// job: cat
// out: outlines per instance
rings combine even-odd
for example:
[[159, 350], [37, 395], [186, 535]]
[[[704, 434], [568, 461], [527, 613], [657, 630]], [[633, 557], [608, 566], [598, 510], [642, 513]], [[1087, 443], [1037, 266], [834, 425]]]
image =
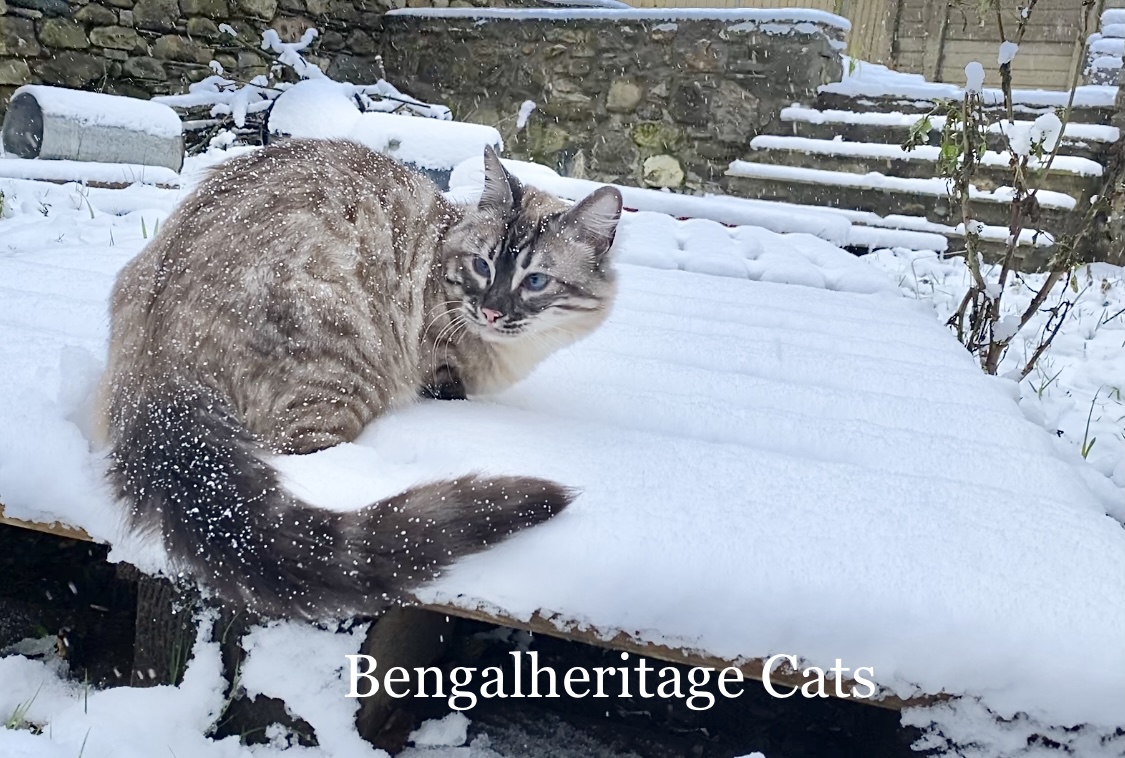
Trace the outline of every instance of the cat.
[[472, 475], [418, 486], [354, 512], [340, 514], [306, 504], [284, 489], [264, 457], [273, 454], [307, 454], [355, 439], [367, 424], [388, 411], [427, 398], [460, 399], [505, 388], [525, 376], [550, 353], [589, 334], [605, 320], [617, 292], [611, 257], [623, 203], [619, 190], [604, 186], [573, 206], [511, 177], [492, 148], [484, 151], [484, 187], [477, 205], [455, 206], [430, 180], [370, 149], [349, 141], [291, 139], [217, 165], [176, 209], [148, 246], [119, 273], [112, 293], [109, 361], [99, 391], [99, 413], [108, 453], [110, 482], [128, 510], [130, 528], [159, 534], [173, 565], [227, 601], [267, 616], [319, 619], [371, 614], [436, 576], [450, 563], [560, 513], [576, 493], [556, 483], [536, 478]]

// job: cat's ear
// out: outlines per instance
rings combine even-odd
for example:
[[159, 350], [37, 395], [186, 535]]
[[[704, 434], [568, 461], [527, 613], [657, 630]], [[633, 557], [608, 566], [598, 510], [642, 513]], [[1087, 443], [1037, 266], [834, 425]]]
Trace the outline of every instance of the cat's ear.
[[596, 190], [566, 212], [562, 218], [564, 226], [584, 242], [592, 246], [596, 256], [601, 257], [608, 252], [613, 243], [623, 207], [623, 199], [619, 189], [609, 186], [605, 186]]
[[486, 146], [484, 150], [484, 185], [481, 197], [478, 203], [478, 207], [483, 210], [497, 211], [505, 214], [521, 201], [522, 193], [522, 186], [515, 177], [511, 176], [504, 167], [496, 151], [490, 146]]

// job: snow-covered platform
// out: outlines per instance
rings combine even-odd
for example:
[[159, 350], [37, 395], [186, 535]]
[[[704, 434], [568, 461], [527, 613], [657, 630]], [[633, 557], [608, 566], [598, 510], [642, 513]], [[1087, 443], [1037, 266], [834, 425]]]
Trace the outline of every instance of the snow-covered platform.
[[[560, 518], [462, 562], [417, 597], [458, 614], [589, 639], [659, 658], [739, 664], [752, 675], [771, 654], [792, 654], [811, 666], [871, 667], [890, 704], [950, 695], [972, 698], [1005, 719], [1020, 713], [1045, 726], [1089, 725], [1103, 734], [1125, 725], [1125, 532], [1106, 512], [1120, 508], [1117, 488], [1021, 414], [1015, 383], [987, 377], [925, 306], [903, 297], [878, 271], [818, 237], [646, 213], [627, 214], [620, 234], [621, 297], [604, 329], [546, 362], [526, 381], [497, 397], [458, 403], [426, 402], [375, 422], [355, 444], [277, 461], [293, 489], [325, 508], [354, 508], [419, 481], [476, 470], [545, 476], [582, 489], [580, 498]], [[9, 203], [0, 230], [0, 489], [8, 518], [67, 525], [114, 546], [110, 557], [158, 568], [160, 556], [125, 538], [101, 480], [102, 461], [87, 441], [90, 394], [103, 360], [108, 326], [105, 302], [115, 274], [144, 244], [145, 230], [168, 213], [181, 193], [149, 187], [109, 191], [0, 180]]]

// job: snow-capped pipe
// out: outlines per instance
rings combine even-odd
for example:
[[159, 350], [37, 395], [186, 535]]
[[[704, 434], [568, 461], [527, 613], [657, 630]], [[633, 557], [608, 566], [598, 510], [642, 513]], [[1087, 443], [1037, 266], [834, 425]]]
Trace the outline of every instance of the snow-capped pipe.
[[184, 160], [183, 128], [179, 116], [167, 105], [134, 98], [39, 85], [27, 85], [15, 90], [1, 127], [4, 152], [13, 157], [117, 163], [165, 167], [179, 172]]

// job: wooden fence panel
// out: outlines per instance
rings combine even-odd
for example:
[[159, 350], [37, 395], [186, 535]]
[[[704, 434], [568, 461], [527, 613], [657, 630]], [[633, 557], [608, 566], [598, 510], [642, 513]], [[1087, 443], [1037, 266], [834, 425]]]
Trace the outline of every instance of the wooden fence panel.
[[[974, 3], [964, 3], [951, 7], [943, 0], [627, 0], [631, 6], [647, 8], [812, 8], [837, 13], [852, 21], [847, 53], [855, 58], [884, 64], [901, 71], [922, 74], [933, 80], [963, 84], [965, 64], [975, 60], [985, 64], [988, 86], [1000, 85], [996, 59], [1001, 38], [994, 15], [988, 14], [982, 19]], [[1039, 0], [1013, 68], [1013, 84], [1018, 87], [1066, 89], [1082, 49], [1076, 42], [1083, 16], [1080, 0]], [[1027, 0], [1000, 0], [1006, 34], [1011, 35], [1017, 26], [1019, 9]], [[1093, 15], [1091, 33], [1097, 30], [1097, 16], [1106, 8], [1125, 8], [1125, 0], [1101, 0]]]

